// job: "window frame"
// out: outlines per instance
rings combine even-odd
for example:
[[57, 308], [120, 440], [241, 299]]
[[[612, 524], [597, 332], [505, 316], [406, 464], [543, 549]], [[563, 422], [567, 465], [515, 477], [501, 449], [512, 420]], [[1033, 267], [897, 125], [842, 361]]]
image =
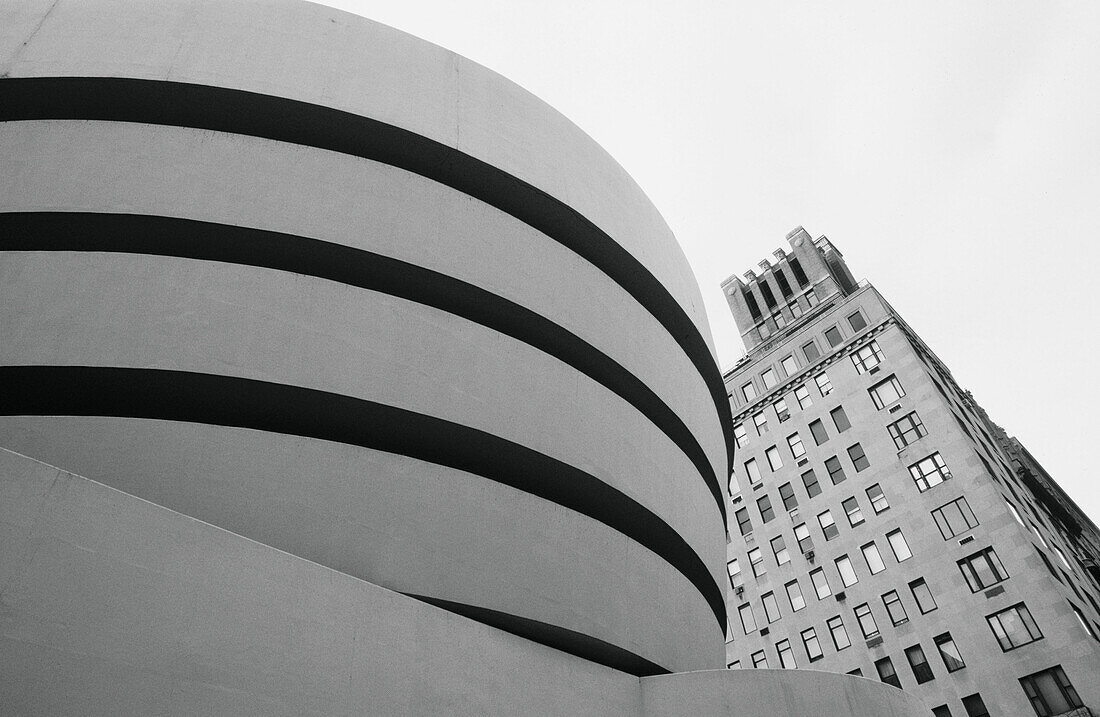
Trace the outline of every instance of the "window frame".
[[[850, 327], [855, 335], [868, 326], [868, 322], [859, 309], [846, 317]], [[861, 324], [858, 329], [853, 321], [853, 317], [858, 317]]]
[[787, 444], [794, 460], [797, 461], [806, 456], [807, 451], [801, 439], [800, 434], [796, 431], [786, 437]]
[[[761, 601], [765, 614], [766, 621], [770, 625], [780, 620], [782, 616], [778, 606], [778, 602], [775, 597], [773, 591], [769, 591], [761, 594]], [[771, 608], [769, 608], [769, 601], [771, 604]], [[773, 613], [774, 608], [774, 617]]]
[[[801, 346], [800, 348], [807, 363], [807, 365], [811, 364], [821, 357], [821, 352], [814, 340], [810, 340]], [[810, 347], [811, 351], [807, 351], [807, 347]]]
[[783, 466], [783, 462], [777, 445], [773, 445], [765, 449], [765, 456], [772, 473], [779, 471]]
[[[817, 514], [817, 520], [825, 540], [827, 542], [839, 537], [839, 530], [836, 525], [835, 520], [831, 514], [831, 510], [827, 509]], [[827, 520], [823, 520], [824, 516]]]
[[[792, 612], [795, 613], [805, 608], [807, 604], [801, 590], [800, 584], [797, 578], [786, 583], [784, 586]], [[795, 605], [795, 596], [801, 604], [798, 608]], [[792, 585], [794, 588], [794, 595], [792, 595]]]
[[[809, 575], [817, 597], [819, 601], [823, 600], [829, 597], [833, 594], [831, 586], [823, 568], [820, 567], [810, 571]], [[820, 583], [814, 576], [820, 576]], [[821, 593], [824, 588], [824, 594]]]
[[850, 496], [842, 501], [842, 506], [850, 526], [854, 528], [866, 522], [856, 496]]
[[[805, 383], [795, 388], [793, 393], [797, 402], [799, 403], [800, 410], [805, 410], [813, 405], [813, 400]], [[805, 395], [800, 395], [800, 391]]]
[[[842, 616], [838, 614], [826, 620], [827, 628], [834, 645], [835, 650], [839, 652], [850, 647], [852, 643], [845, 626]], [[845, 643], [842, 647], [837, 638], [838, 631], [842, 636]]]
[[[862, 634], [865, 640], [869, 640], [881, 634], [869, 603], [865, 602], [855, 607], [853, 611]], [[869, 619], [870, 624], [873, 629], [869, 634], [863, 620], [865, 617]]]
[[853, 564], [848, 554], [843, 554], [834, 559], [834, 565], [845, 589], [859, 582], [858, 576], [856, 572]]
[[[905, 538], [901, 528], [900, 527], [888, 532], [885, 536], [896, 561], [900, 563], [912, 558], [913, 554]], [[904, 549], [905, 557], [900, 556], [898, 550], [898, 546], [893, 536], [900, 538], [900, 544]]]
[[[835, 324], [825, 329], [822, 335], [831, 349], [834, 349], [843, 344], [845, 340], [843, 334], [840, 330], [838, 324]], [[830, 332], [835, 332], [836, 340], [834, 343], [833, 337], [830, 336]]]
[[[886, 567], [875, 541], [872, 541], [861, 546], [860, 549], [871, 575], [875, 575], [885, 571]], [[872, 555], [877, 562], [873, 565], [869, 554]]]
[[[824, 658], [824, 653], [814, 627], [812, 626], [801, 631], [800, 636], [809, 661], [811, 663]], [[811, 652], [810, 646], [812, 642], [817, 655]]]
[[[893, 405], [907, 395], [899, 379], [898, 381], [896, 374], [892, 374], [867, 389], [873, 403], [877, 410], [882, 410]], [[888, 385], [892, 390], [893, 397], [889, 401], [884, 400], [884, 395], [881, 389]]]
[[779, 397], [773, 402], [772, 406], [777, 416], [778, 422], [782, 423], [790, 419], [790, 411], [784, 397]]
[[[961, 495], [957, 498], [946, 503], [932, 510], [931, 514], [944, 540], [950, 540], [972, 530], [980, 524], [973, 511], [970, 507], [965, 495]], [[957, 524], [953, 525], [955, 513], [966, 527], [956, 531], [955, 528]], [[953, 512], [949, 511], [950, 506]]]
[[852, 362], [856, 369], [857, 375], [861, 375], [879, 366], [883, 362], [884, 357], [876, 341], [872, 340], [852, 353], [851, 358]]
[[[788, 377], [794, 376], [800, 370], [794, 355], [793, 353], [783, 358], [780, 363], [784, 371]], [[787, 365], [789, 361], [790, 365]]]
[[762, 524], [766, 524], [775, 518], [774, 508], [772, 507], [769, 495], [765, 494], [758, 497], [756, 501], [757, 506], [761, 519]]
[[[918, 643], [904, 649], [904, 654], [918, 685], [932, 681], [936, 678], [920, 643]], [[919, 655], [919, 662], [915, 657]]]
[[[991, 545], [985, 548], [965, 556], [956, 562], [971, 592], [975, 594], [988, 589], [1005, 581], [1010, 577], [1003, 565], [993, 546]], [[985, 577], [980, 570], [981, 566], [985, 568], [993, 579], [990, 583], [983, 582]], [[977, 564], [979, 569], [974, 568]]]
[[[1009, 652], [1041, 640], [1045, 637], [1025, 603], [1021, 602], [985, 616], [988, 624], [1003, 652]], [[1016, 643], [1013, 634], [1005, 626], [1001, 616], [1009, 613], [1014, 614], [1030, 639]], [[1006, 641], [1009, 646], [1005, 647]]]
[[752, 381], [751, 380], [746, 383], [741, 385], [740, 389], [746, 404], [752, 403], [758, 396], [756, 389]]
[[862, 472], [870, 467], [870, 463], [862, 446], [861, 443], [857, 442], [846, 449], [856, 473]]
[[[893, 441], [897, 450], [901, 451], [927, 435], [927, 430], [915, 409], [888, 425], [887, 430]], [[908, 423], [907, 427], [902, 427], [902, 423]], [[910, 438], [914, 433], [915, 437]]]
[[[867, 488], [865, 491], [873, 509], [875, 514], [877, 515], [889, 510], [890, 506], [887, 498], [879, 483], [875, 483]], [[881, 508], [878, 507], [877, 498], [881, 498], [881, 502], [885, 505]], [[877, 489], [878, 493], [877, 497], [871, 494], [872, 489]]]
[[[938, 604], [925, 578], [919, 577], [909, 582], [908, 586], [921, 615], [925, 615], [938, 609]], [[931, 602], [931, 607], [925, 610], [926, 604], [922, 598], [922, 594], [918, 594], [918, 588], [922, 588]]]
[[[838, 485], [846, 480], [846, 475], [844, 471], [843, 466], [838, 456], [833, 456], [825, 460], [825, 468], [833, 485]], [[834, 465], [836, 468], [835, 472], [833, 469]], [[838, 474], [841, 477], [837, 479]]]
[[[892, 625], [896, 627], [909, 621], [909, 619], [903, 603], [897, 590], [893, 589], [880, 596]], [[894, 606], [900, 612], [900, 616], [895, 615]]]
[[737, 448], [743, 448], [748, 439], [747, 438], [747, 430], [744, 425], [744, 423], [738, 423], [734, 425], [734, 434], [735, 444]]
[[[838, 435], [850, 429], [852, 425], [844, 409], [843, 405], [839, 405], [835, 408], [830, 410], [829, 414], [835, 427], [837, 430]], [[844, 428], [841, 427], [841, 422], [837, 420], [838, 416], [843, 419]]]
[[[797, 669], [797, 666], [790, 643], [789, 639], [785, 638], [776, 642], [776, 652], [779, 659], [779, 664], [782, 669]], [[789, 660], [790, 664], [788, 666], [786, 656]]]
[[[791, 562], [789, 551], [785, 544], [785, 540], [783, 535], [778, 535], [769, 541], [777, 566], [781, 566]], [[776, 544], [779, 540], [779, 546], [777, 551]]]
[[[945, 668], [949, 674], [965, 668], [966, 664], [950, 632], [946, 632], [934, 637], [933, 640]], [[945, 653], [944, 648], [945, 645], [950, 645], [954, 650], [954, 655]], [[958, 665], [953, 665], [953, 661], [959, 663]]]
[[814, 376], [814, 381], [822, 397], [828, 396], [834, 390], [830, 379], [827, 373], [824, 371]]
[[[751, 520], [749, 516], [747, 507], [743, 507], [735, 510], [735, 518], [737, 521], [739, 530], [742, 536], [745, 536], [752, 533], [753, 531]], [[746, 531], [746, 525], [748, 529]]]
[[[894, 686], [901, 689], [901, 685], [900, 680], [890, 658], [887, 656], [876, 660], [874, 664], [879, 677], [880, 682]], [[890, 669], [888, 675], [882, 666], [886, 666]]]
[[798, 507], [798, 500], [794, 489], [792, 483], [789, 481], [779, 486], [778, 491], [785, 510], [789, 512]]
[[[752, 609], [751, 602], [746, 602], [738, 607], [738, 614], [742, 625], [743, 631], [745, 635], [751, 635], [759, 629]], [[749, 618], [749, 623], [747, 623], [745, 617], [747, 614]], [[751, 629], [748, 628], [751, 622]]]
[[766, 392], [778, 385], [779, 380], [776, 372], [773, 367], [769, 367], [761, 373], [761, 380], [764, 386], [765, 393]]
[[[814, 471], [811, 467], [809, 470], [805, 471], [800, 475], [809, 500], [822, 493], [822, 489]], [[811, 478], [812, 482], [807, 482], [807, 475]]]
[[[796, 539], [800, 552], [804, 554], [814, 549], [813, 540], [808, 526], [804, 521], [793, 528]], [[806, 534], [800, 536], [800, 528], [805, 530], [801, 530]]]
[[[935, 451], [916, 462], [908, 466], [909, 473], [920, 493], [925, 492], [953, 478], [951, 472], [939, 451]], [[933, 475], [939, 479], [933, 482], [928, 479]], [[925, 468], [932, 469], [925, 473]]]

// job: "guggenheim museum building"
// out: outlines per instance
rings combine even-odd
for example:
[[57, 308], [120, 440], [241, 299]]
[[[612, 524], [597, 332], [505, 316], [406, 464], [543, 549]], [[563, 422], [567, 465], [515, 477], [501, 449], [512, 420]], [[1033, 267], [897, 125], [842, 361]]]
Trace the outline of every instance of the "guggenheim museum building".
[[358, 16], [296, 1], [3, 0], [0, 8], [0, 713], [96, 715], [792, 715], [906, 717], [922, 713], [919, 703], [893, 687], [856, 677], [801, 670], [725, 670], [726, 489], [733, 453], [730, 412], [696, 281], [669, 227], [625, 171], [568, 119], [505, 78], [446, 50]]

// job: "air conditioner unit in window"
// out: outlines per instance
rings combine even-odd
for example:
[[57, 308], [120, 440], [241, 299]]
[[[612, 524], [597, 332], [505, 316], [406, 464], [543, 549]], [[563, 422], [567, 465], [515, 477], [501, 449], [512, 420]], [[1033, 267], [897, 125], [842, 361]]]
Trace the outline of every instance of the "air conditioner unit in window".
[[812, 549], [804, 552], [804, 558], [809, 562], [813, 563], [815, 559], [815, 553]]
[[842, 602], [846, 600], [846, 593], [843, 591], [841, 591], [835, 594], [835, 598], [838, 602]]
[[744, 591], [744, 587], [741, 585], [739, 585], [734, 588], [736, 596], [740, 596], [742, 595]]
[[770, 631], [768, 627], [764, 627], [760, 629], [760, 636], [764, 636], [768, 635]]

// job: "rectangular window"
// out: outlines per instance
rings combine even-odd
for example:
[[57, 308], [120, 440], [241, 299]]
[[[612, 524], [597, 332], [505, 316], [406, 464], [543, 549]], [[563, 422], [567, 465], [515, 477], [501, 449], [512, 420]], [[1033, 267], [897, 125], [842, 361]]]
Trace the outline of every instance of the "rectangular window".
[[823, 568], [818, 568], [810, 572], [810, 577], [815, 589], [815, 593], [820, 601], [831, 595], [832, 593], [825, 574]]
[[758, 436], [762, 436], [768, 432], [768, 423], [766, 418], [762, 412], [753, 415], [754, 426]]
[[946, 704], [935, 707], [932, 708], [932, 717], [952, 717], [949, 707]]
[[734, 434], [736, 447], [742, 448], [747, 441], [747, 433], [743, 424], [736, 424], [734, 427]]
[[1003, 651], [1006, 652], [1036, 641], [1043, 638], [1042, 634], [1025, 604], [1021, 602], [1007, 609], [988, 616], [986, 618]]
[[909, 647], [905, 649], [906, 658], [911, 668], [917, 683], [921, 684], [934, 680], [934, 675], [932, 671], [921, 646], [918, 644]]
[[756, 390], [753, 384], [750, 382], [741, 386], [741, 391], [746, 402], [754, 401], [757, 396]]
[[770, 502], [769, 496], [765, 495], [757, 499], [758, 510], [760, 512], [762, 523], [766, 523], [774, 518], [774, 512]]
[[817, 519], [824, 535], [826, 541], [832, 540], [838, 536], [839, 532], [829, 509], [817, 515]]
[[876, 483], [866, 489], [866, 493], [876, 514], [883, 512], [889, 508], [889, 504], [879, 484]]
[[789, 640], [786, 639], [776, 642], [776, 648], [781, 668], [786, 669], [795, 669], [796, 667], [792, 649]]
[[923, 492], [951, 478], [952, 476], [940, 454], [936, 452], [909, 467], [908, 469], [919, 491]]
[[797, 432], [787, 437], [787, 442], [793, 457], [796, 461], [806, 455], [806, 450], [798, 433]]
[[813, 544], [808, 527], [803, 523], [794, 527], [794, 533], [797, 540], [800, 552], [805, 553], [813, 549]]
[[913, 411], [896, 421], [888, 425], [888, 431], [899, 451], [927, 434], [926, 430], [917, 412]]
[[900, 529], [896, 529], [886, 535], [888, 541], [896, 559], [899, 563], [911, 557], [912, 554]]
[[827, 624], [835, 649], [840, 651], [849, 647], [851, 643], [841, 616], [837, 615], [827, 620]]
[[785, 373], [788, 377], [792, 376], [798, 372], [798, 368], [797, 363], [793, 355], [789, 355], [780, 361]]
[[821, 420], [815, 420], [809, 423], [809, 426], [816, 445], [820, 446], [821, 445], [828, 441], [829, 437], [825, 428]]
[[946, 668], [949, 673], [965, 668], [965, 663], [950, 633], [948, 632], [935, 637], [934, 640], [941, 658]]
[[829, 412], [838, 433], [842, 433], [850, 428], [851, 424], [844, 410], [843, 406], [839, 406]]
[[896, 626], [908, 621], [904, 606], [896, 590], [892, 590], [882, 596], [882, 600], [893, 625]]
[[858, 580], [851, 561], [849, 557], [845, 554], [835, 559], [834, 562], [837, 570], [841, 578], [843, 587], [847, 587], [855, 584]]
[[869, 462], [860, 443], [848, 447], [847, 451], [857, 473], [862, 471], [869, 467]]
[[747, 635], [755, 632], [757, 628], [755, 619], [751, 608], [751, 604], [747, 603], [740, 606], [738, 610], [744, 633]]
[[1060, 665], [1020, 678], [1020, 683], [1038, 717], [1051, 717], [1084, 707], [1083, 703]]
[[802, 316], [804, 312], [801, 306], [796, 299], [789, 304], [788, 303], [788, 308], [791, 312], [794, 318], [798, 318]]
[[854, 608], [854, 613], [864, 638], [869, 639], [879, 634], [879, 630], [870, 607], [866, 602]]
[[1009, 577], [993, 547], [988, 547], [959, 560], [957, 563], [972, 593], [978, 592], [1003, 581]]
[[794, 394], [798, 402], [800, 409], [804, 410], [813, 405], [813, 402], [808, 389], [805, 385], [800, 385], [795, 389]]
[[779, 611], [778, 604], [772, 591], [762, 594], [761, 598], [767, 621], [770, 624], [779, 620], [781, 616]]
[[800, 586], [797, 580], [793, 580], [785, 585], [786, 592], [793, 612], [796, 612], [804, 608], [806, 605], [804, 598], [801, 592]]
[[840, 461], [836, 456], [828, 458], [825, 462], [825, 466], [829, 474], [831, 482], [835, 485], [837, 485], [845, 480], [846, 476]]
[[777, 415], [778, 421], [781, 423], [789, 419], [790, 415], [789, 409], [784, 398], [780, 398], [772, 405]]
[[797, 499], [792, 485], [788, 482], [783, 484], [779, 487], [779, 493], [785, 509], [789, 511], [797, 507]]
[[785, 545], [785, 542], [783, 536], [778, 536], [770, 541], [771, 546], [777, 565], [783, 565], [790, 562], [789, 552]]
[[979, 692], [975, 694], [963, 697], [962, 703], [968, 717], [990, 717], [989, 713], [985, 706]]
[[937, 609], [937, 605], [933, 596], [924, 578], [918, 578], [908, 584], [919, 610], [922, 614], [926, 614]]
[[858, 350], [852, 356], [852, 361], [856, 368], [858, 374], [862, 374], [878, 366], [883, 361], [883, 356], [876, 342], [872, 341]]
[[772, 471], [774, 472], [778, 470], [782, 467], [782, 460], [780, 456], [778, 448], [775, 446], [771, 446], [765, 450], [767, 460]]
[[901, 688], [901, 684], [895, 670], [889, 657], [885, 657], [875, 661], [875, 666], [881, 682]]
[[775, 370], [770, 368], [764, 371], [761, 376], [765, 389], [769, 389], [773, 387], [777, 384], [777, 376]]
[[808, 497], [812, 498], [821, 493], [821, 489], [814, 471], [811, 469], [801, 474], [801, 477], [807, 492]]
[[758, 578], [766, 574], [766, 568], [763, 563], [762, 550], [758, 547], [748, 551], [748, 555], [754, 577]]
[[975, 527], [979, 524], [970, 507], [965, 497], [960, 497], [932, 511], [931, 513], [944, 539], [947, 540], [966, 532]]
[[813, 662], [823, 657], [823, 653], [814, 628], [805, 629], [800, 633], [809, 661]]
[[853, 331], [854, 332], [858, 332], [864, 329], [867, 325], [866, 321], [860, 312], [858, 311], [847, 317], [848, 322]]
[[826, 329], [824, 336], [829, 345], [834, 348], [844, 342], [840, 330], [835, 326]]
[[833, 389], [832, 385], [827, 373], [823, 373], [814, 377], [815, 384], [816, 384], [822, 397], [829, 395]]
[[741, 570], [738, 558], [732, 558], [727, 565], [727, 569], [731, 585], [731, 587], [735, 589], [743, 584], [743, 579], [741, 574]]
[[861, 550], [869, 569], [870, 573], [873, 575], [883, 571], [885, 567], [876, 544], [873, 542], [861, 546]]
[[756, 459], [752, 458], [745, 462], [744, 465], [750, 486], [761, 482], [762, 478]]
[[868, 391], [876, 408], [880, 410], [894, 403], [906, 394], [896, 376], [893, 375], [871, 387]]
[[752, 527], [747, 508], [740, 508], [735, 514], [741, 535], [744, 536], [752, 532]]
[[761, 650], [760, 651], [754, 652], [751, 657], [754, 668], [765, 669], [768, 667], [765, 651]]
[[815, 343], [811, 341], [802, 346], [802, 351], [808, 364], [817, 360], [821, 354]]
[[856, 498], [854, 496], [846, 499], [841, 503], [851, 527], [855, 527], [863, 523], [864, 520], [861, 509]]

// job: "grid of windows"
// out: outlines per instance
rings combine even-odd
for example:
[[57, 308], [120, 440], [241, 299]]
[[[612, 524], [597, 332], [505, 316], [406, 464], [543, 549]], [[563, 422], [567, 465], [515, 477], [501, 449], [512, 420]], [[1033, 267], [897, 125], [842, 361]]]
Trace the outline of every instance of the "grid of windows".
[[825, 466], [831, 481], [835, 485], [837, 485], [845, 480], [846, 476], [840, 461], [836, 456], [828, 458], [825, 462]]
[[850, 559], [846, 554], [839, 557], [834, 560], [835, 565], [844, 587], [848, 587], [859, 582]]
[[813, 662], [823, 657], [823, 653], [815, 629], [812, 627], [804, 630], [800, 633], [809, 661]]
[[881, 410], [887, 406], [891, 405], [907, 394], [894, 374], [871, 387], [868, 391], [876, 408]]
[[846, 499], [841, 503], [851, 527], [855, 527], [863, 523], [864, 520], [861, 509], [856, 498], [854, 496]]
[[805, 385], [800, 385], [795, 389], [794, 394], [799, 405], [800, 409], [804, 410], [813, 405], [813, 402], [808, 389]]
[[844, 410], [843, 406], [839, 406], [829, 412], [838, 433], [841, 433], [851, 428], [851, 424]]
[[879, 630], [870, 607], [866, 602], [854, 608], [854, 613], [864, 638], [869, 639], [879, 634]]
[[734, 433], [735, 443], [737, 448], [743, 448], [747, 440], [747, 433], [744, 424], [736, 424], [734, 427]]
[[827, 578], [822, 568], [818, 568], [810, 572], [811, 581], [814, 586], [816, 595], [820, 601], [832, 594]]
[[858, 350], [850, 356], [858, 374], [862, 374], [878, 366], [883, 361], [883, 356], [876, 342], [872, 341]]
[[827, 624], [834, 646], [838, 652], [852, 645], [848, 635], [841, 616], [837, 615], [827, 620]]
[[919, 491], [923, 492], [951, 478], [952, 476], [940, 454], [935, 452], [915, 464], [911, 465], [908, 469]]
[[885, 566], [882, 559], [876, 544], [873, 542], [861, 546], [861, 551], [868, 566], [869, 570], [872, 575], [876, 574], [885, 570]]
[[778, 471], [782, 466], [782, 460], [778, 448], [775, 446], [771, 446], [765, 450], [765, 454], [772, 472]]
[[836, 526], [830, 510], [826, 510], [816, 516], [826, 541], [828, 541], [838, 537], [839, 532]]
[[776, 649], [781, 668], [786, 669], [795, 669], [796, 667], [793, 652], [788, 639], [784, 639], [776, 643]]
[[901, 684], [898, 678], [895, 670], [889, 657], [885, 657], [876, 661], [875, 665], [880, 681], [901, 688]]
[[792, 612], [796, 612], [802, 609], [806, 606], [805, 600], [802, 594], [800, 586], [796, 579], [787, 583], [785, 587], [789, 602], [791, 606]]
[[929, 587], [924, 578], [918, 578], [908, 584], [915, 601], [921, 614], [926, 614], [937, 609], [937, 605]]
[[829, 395], [833, 389], [832, 385], [827, 373], [822, 373], [814, 377], [814, 381], [823, 397]]
[[922, 684], [930, 681], [934, 679], [934, 675], [921, 646], [918, 644], [909, 647], [905, 649], [905, 655], [913, 673], [917, 683]]
[[946, 668], [949, 673], [965, 668], [965, 663], [950, 633], [948, 632], [935, 637], [934, 640], [941, 658]]
[[771, 504], [769, 496], [765, 495], [757, 499], [757, 504], [762, 522], [766, 524], [774, 518], [774, 511]]
[[773, 407], [777, 415], [778, 421], [781, 423], [789, 419], [790, 415], [789, 409], [784, 398], [779, 398], [773, 403]]
[[876, 514], [883, 512], [889, 508], [889, 504], [886, 497], [879, 484], [876, 483], [866, 489], [866, 493]]
[[788, 549], [786, 548], [783, 536], [778, 536], [770, 541], [771, 546], [777, 565], [783, 565], [790, 562], [790, 557]]
[[1009, 577], [994, 549], [991, 546], [965, 557], [957, 563], [972, 593], [978, 592], [1003, 581]]
[[888, 425], [888, 431], [896, 446], [899, 451], [927, 434], [926, 430], [917, 412], [913, 411], [896, 421]]
[[779, 488], [779, 493], [785, 509], [789, 511], [797, 507], [798, 504], [792, 484], [788, 482], [783, 484]]
[[822, 492], [820, 486], [813, 469], [810, 469], [801, 474], [801, 478], [803, 482], [809, 498], [813, 498], [814, 497]]
[[1062, 714], [1084, 706], [1078, 694], [1060, 665], [1020, 678], [1020, 683], [1038, 717], [1049, 717]]
[[769, 431], [767, 419], [762, 412], [753, 415], [753, 423], [758, 436], [762, 436]]
[[814, 420], [809, 423], [810, 430], [815, 442], [815, 444], [819, 446], [827, 442], [829, 438], [826, 430], [821, 420]]
[[796, 461], [806, 455], [806, 450], [798, 433], [797, 432], [787, 437], [787, 442], [792, 455]]
[[1025, 604], [1021, 602], [1011, 607], [985, 617], [1002, 650], [1006, 652], [1036, 641], [1043, 638], [1042, 634]]
[[888, 541], [896, 559], [899, 563], [911, 557], [912, 554], [900, 529], [896, 529], [886, 534], [886, 537]]
[[882, 600], [893, 625], [897, 626], [908, 621], [908, 617], [905, 611], [904, 606], [896, 590], [892, 590], [882, 596]]
[[857, 443], [847, 448], [848, 454], [854, 466], [857, 473], [862, 471], [869, 467], [869, 461], [860, 443]]
[[979, 524], [966, 499], [962, 496], [932, 511], [931, 513], [944, 539], [947, 540], [970, 530]]

